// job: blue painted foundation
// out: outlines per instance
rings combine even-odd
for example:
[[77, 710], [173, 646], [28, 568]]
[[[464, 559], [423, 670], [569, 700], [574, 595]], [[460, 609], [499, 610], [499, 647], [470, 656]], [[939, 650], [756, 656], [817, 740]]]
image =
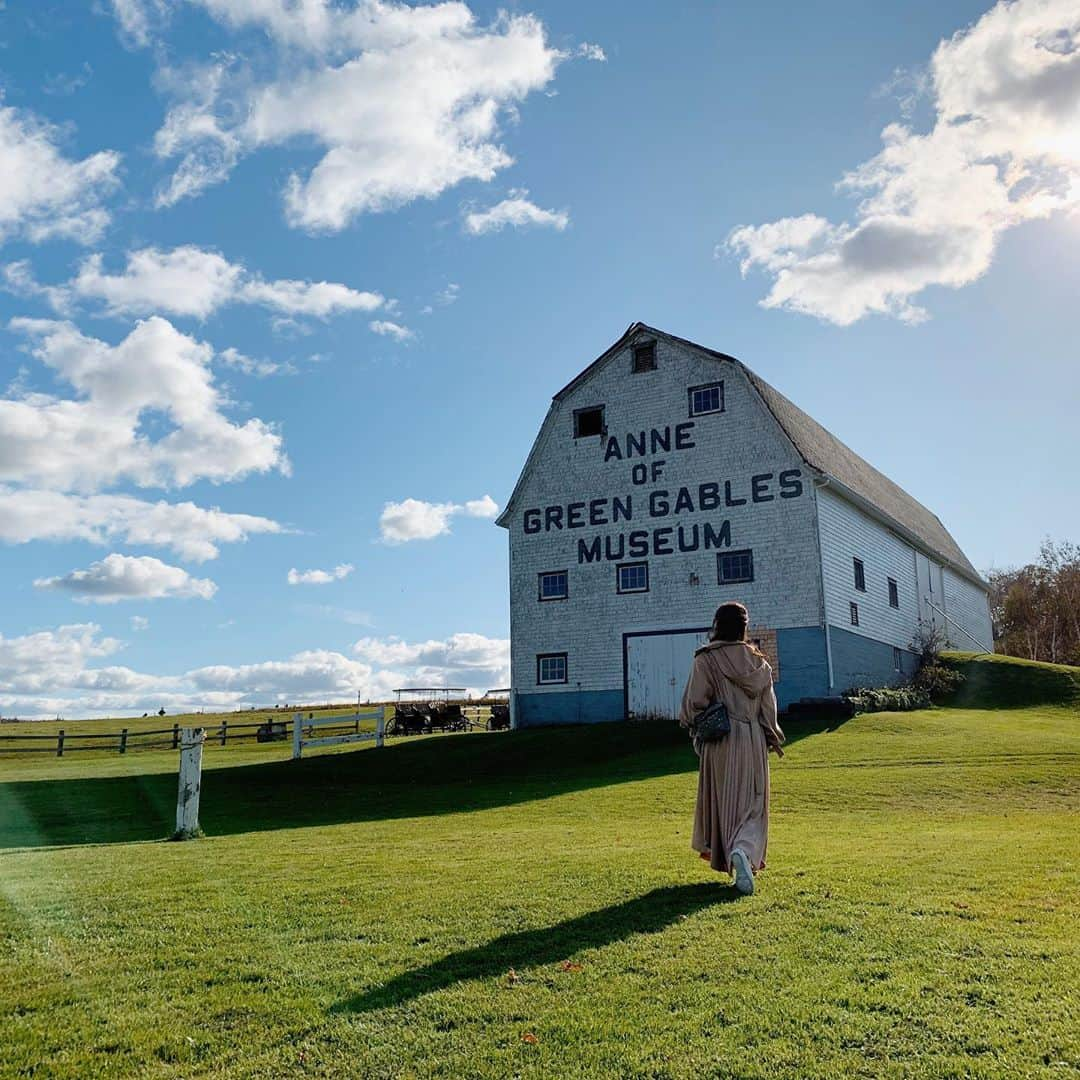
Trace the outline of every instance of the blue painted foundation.
[[518, 693], [516, 700], [516, 719], [518, 727], [606, 722], [625, 719], [624, 693], [621, 687], [617, 690], [599, 691], [579, 691], [569, 690], [560, 692]]
[[[917, 656], [908, 650], [901, 650], [901, 673], [894, 670], [892, 646], [835, 626], [830, 627], [835, 685], [830, 689], [825, 633], [821, 626], [779, 629], [777, 636], [781, 678], [776, 687], [779, 708], [784, 709], [800, 699], [831, 696], [851, 687], [895, 685], [909, 680], [915, 672]], [[625, 719], [624, 691], [621, 685], [618, 689], [599, 691], [559, 691], [519, 693], [516, 700], [517, 725], [524, 727], [610, 722]]]
[[824, 629], [819, 626], [777, 630], [777, 643], [781, 678], [775, 687], [779, 706], [782, 711], [793, 702], [806, 698], [823, 697], [830, 693], [828, 683], [828, 664]]
[[901, 649], [901, 672], [896, 672], [894, 665], [893, 646], [835, 626], [830, 626], [830, 635], [832, 650], [834, 678], [834, 694], [855, 687], [877, 687], [900, 684], [909, 681], [916, 671], [917, 656], [909, 650]]

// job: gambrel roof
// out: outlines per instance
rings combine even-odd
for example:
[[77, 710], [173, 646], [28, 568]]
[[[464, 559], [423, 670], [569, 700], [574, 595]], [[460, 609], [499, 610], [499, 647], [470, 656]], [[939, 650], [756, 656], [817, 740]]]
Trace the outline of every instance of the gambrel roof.
[[[952, 569], [984, 588], [986, 584], [938, 517], [895, 483], [867, 462], [736, 358], [635, 321], [614, 344], [553, 397], [554, 403], [563, 400], [615, 354], [621, 351], [638, 335], [646, 335], [683, 345], [722, 362], [731, 363], [739, 368], [807, 466], [828, 482], [830, 487], [925, 552], [941, 560]], [[543, 428], [532, 449], [505, 510], [497, 522], [504, 526], [508, 523], [510, 510], [537, 453], [543, 434]], [[552, 418], [550, 411], [545, 426]]]

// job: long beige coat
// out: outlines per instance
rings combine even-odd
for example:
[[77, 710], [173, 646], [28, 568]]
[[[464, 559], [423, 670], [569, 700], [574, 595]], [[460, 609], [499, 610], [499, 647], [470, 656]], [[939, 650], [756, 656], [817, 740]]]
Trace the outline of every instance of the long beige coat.
[[731, 872], [730, 854], [737, 848], [743, 849], [755, 871], [765, 866], [767, 842], [770, 783], [767, 745], [785, 740], [777, 719], [777, 707], [770, 664], [745, 642], [713, 642], [697, 649], [682, 703], [679, 724], [688, 728], [696, 715], [715, 701], [723, 701], [728, 710], [732, 730], [724, 739], [700, 745], [699, 780], [691, 848], [699, 852], [710, 852], [710, 867], [721, 872]]

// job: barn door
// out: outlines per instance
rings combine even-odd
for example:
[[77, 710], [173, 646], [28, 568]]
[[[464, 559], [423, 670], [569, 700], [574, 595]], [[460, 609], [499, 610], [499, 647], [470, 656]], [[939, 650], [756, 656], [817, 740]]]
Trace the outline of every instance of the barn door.
[[915, 552], [920, 617], [923, 623], [936, 629], [948, 639], [948, 630], [947, 621], [941, 612], [945, 610], [943, 568], [921, 553]]
[[673, 719], [677, 717], [683, 693], [691, 668], [694, 650], [707, 639], [708, 630], [689, 630], [685, 631], [641, 632], [626, 635], [625, 664], [628, 715], [634, 719], [659, 718]]

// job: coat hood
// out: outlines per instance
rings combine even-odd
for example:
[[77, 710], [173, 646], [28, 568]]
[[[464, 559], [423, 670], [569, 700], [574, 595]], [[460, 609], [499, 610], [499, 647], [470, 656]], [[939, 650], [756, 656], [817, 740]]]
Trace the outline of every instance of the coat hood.
[[714, 657], [724, 675], [748, 694], [752, 696], [759, 694], [772, 683], [772, 669], [766, 659], [760, 655], [746, 642], [721, 642], [709, 642], [695, 651], [696, 655], [706, 653]]

